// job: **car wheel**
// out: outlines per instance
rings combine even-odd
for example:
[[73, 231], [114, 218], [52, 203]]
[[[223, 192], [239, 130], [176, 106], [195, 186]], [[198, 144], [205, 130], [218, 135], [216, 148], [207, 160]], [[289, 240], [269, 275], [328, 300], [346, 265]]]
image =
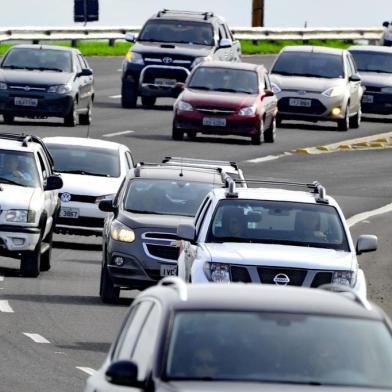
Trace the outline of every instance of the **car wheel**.
[[100, 296], [103, 302], [106, 303], [117, 303], [119, 300], [120, 290], [118, 287], [114, 287], [114, 286], [110, 277], [106, 263], [105, 264], [101, 269], [100, 290]]
[[276, 119], [274, 118], [272, 122], [270, 127], [268, 129], [264, 131], [264, 142], [267, 143], [274, 143], [276, 138]]
[[142, 105], [145, 106], [154, 106], [156, 102], [156, 98], [154, 97], [141, 97]]
[[350, 118], [349, 123], [350, 128], [358, 129], [360, 127], [362, 114], [360, 107], [356, 115]]
[[121, 103], [123, 108], [135, 108], [137, 103], [138, 94], [137, 87], [132, 83], [124, 83], [122, 84], [121, 95]]
[[92, 103], [90, 103], [88, 107], [88, 109], [87, 113], [81, 114], [79, 116], [79, 124], [82, 125], [91, 125], [92, 121]]
[[177, 140], [179, 141], [183, 140], [184, 134], [185, 133], [173, 125], [172, 132], [172, 138], [173, 140]]
[[276, 127], [279, 127], [277, 128], [281, 127], [281, 126], [283, 122], [282, 118], [279, 116], [279, 113], [276, 117]]
[[14, 122], [14, 116], [9, 114], [3, 114], [3, 119], [5, 124], [13, 124]]
[[41, 242], [40, 240], [34, 251], [26, 252], [22, 253], [21, 257], [20, 272], [22, 276], [27, 277], [38, 277], [40, 273], [41, 250]]
[[52, 249], [53, 237], [53, 233], [54, 223], [53, 226], [50, 232], [47, 236], [44, 242], [48, 248], [41, 256], [40, 267], [40, 271], [49, 271], [51, 267], [51, 259]]
[[343, 119], [339, 120], [338, 119], [337, 125], [338, 131], [344, 131], [342, 132], [348, 131], [350, 124], [350, 120], [348, 111], [348, 107], [346, 110], [345, 116]]
[[77, 107], [77, 103], [75, 99], [70, 110], [70, 111], [64, 118], [64, 125], [68, 127], [73, 127], [77, 125], [78, 120]]
[[263, 132], [264, 127], [264, 123], [265, 122], [261, 121], [260, 128], [258, 132], [256, 134], [251, 136], [251, 144], [254, 145], [260, 145], [261, 143], [261, 136]]
[[188, 131], [187, 134], [188, 138], [193, 140], [194, 139], [196, 138], [197, 132], [195, 131]]

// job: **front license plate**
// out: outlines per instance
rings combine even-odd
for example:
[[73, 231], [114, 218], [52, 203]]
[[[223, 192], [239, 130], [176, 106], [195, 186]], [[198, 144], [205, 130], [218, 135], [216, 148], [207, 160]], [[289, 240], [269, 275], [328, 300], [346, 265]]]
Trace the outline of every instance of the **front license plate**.
[[17, 106], [21, 106], [36, 107], [38, 104], [38, 99], [32, 98], [27, 98], [15, 97], [14, 100], [14, 104]]
[[67, 207], [62, 207], [60, 211], [60, 217], [65, 218], [70, 218], [75, 219], [79, 218], [79, 209]]
[[312, 101], [307, 99], [300, 99], [292, 98], [289, 100], [289, 104], [290, 106], [299, 107], [311, 107], [311, 105]]
[[374, 96], [370, 95], [364, 95], [362, 99], [362, 102], [365, 103], [373, 103], [374, 101]]
[[203, 125], [208, 126], [212, 126], [225, 127], [226, 125], [226, 119], [222, 118], [209, 118], [205, 117], [204, 119], [203, 117]]
[[160, 86], [167, 87], [175, 87], [177, 81], [178, 80], [174, 79], [156, 78], [155, 80], [155, 84]]
[[177, 265], [161, 265], [160, 268], [160, 274], [162, 277], [169, 276], [176, 276], [177, 274]]

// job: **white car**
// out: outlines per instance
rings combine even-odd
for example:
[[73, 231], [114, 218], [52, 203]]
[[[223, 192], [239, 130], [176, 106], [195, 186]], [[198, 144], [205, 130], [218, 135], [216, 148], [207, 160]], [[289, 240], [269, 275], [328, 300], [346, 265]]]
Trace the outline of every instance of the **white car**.
[[364, 273], [358, 266], [357, 255], [377, 249], [377, 237], [368, 235], [360, 236], [355, 248], [343, 214], [336, 201], [325, 193], [325, 189], [317, 183], [307, 184], [260, 181], [269, 185], [298, 186], [306, 187], [306, 191], [263, 188], [237, 188], [232, 180], [228, 189], [215, 189], [211, 191], [202, 204], [195, 218], [193, 225], [179, 225], [177, 233], [178, 237], [183, 239], [178, 264], [178, 275], [185, 280], [198, 283], [209, 282], [237, 282], [318, 287], [324, 284], [335, 283], [350, 286], [366, 298], [366, 282]]
[[61, 174], [64, 184], [60, 197], [61, 203], [61, 209], [56, 224], [56, 232], [66, 234], [91, 235], [101, 235], [106, 214], [98, 209], [98, 203], [106, 198], [113, 198], [117, 191], [128, 170], [134, 167], [134, 161], [130, 150], [124, 145], [112, 142], [95, 139], [71, 137], [47, 137], [44, 141], [54, 160], [54, 170]]

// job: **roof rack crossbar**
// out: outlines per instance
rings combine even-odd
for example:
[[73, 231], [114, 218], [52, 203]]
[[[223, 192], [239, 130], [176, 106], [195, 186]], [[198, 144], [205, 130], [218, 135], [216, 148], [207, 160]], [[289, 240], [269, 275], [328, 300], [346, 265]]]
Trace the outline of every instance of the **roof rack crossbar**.
[[357, 292], [350, 287], [331, 283], [333, 284], [325, 284], [318, 287], [318, 289], [323, 289], [321, 290], [329, 291], [341, 294], [350, 294], [354, 297], [354, 301], [363, 307], [368, 310], [372, 310], [372, 307], [368, 300], [362, 296]]
[[166, 156], [162, 161], [162, 163], [172, 163], [174, 162], [183, 164], [193, 163], [209, 165], [224, 166], [230, 166], [237, 170], [238, 170], [238, 166], [236, 162], [232, 161], [214, 160], [205, 159], [193, 158], [180, 157], [172, 156], [174, 157]]
[[214, 17], [214, 13], [212, 12], [201, 12], [185, 10], [176, 10], [162, 9], [157, 13], [157, 17], [160, 17], [165, 14], [179, 14], [196, 15], [203, 16], [205, 21], [209, 19], [207, 18]]
[[164, 278], [158, 282], [158, 286], [170, 287], [176, 290], [180, 299], [183, 301], [187, 301], [188, 297], [187, 285], [186, 284], [181, 278], [177, 277], [166, 277]]

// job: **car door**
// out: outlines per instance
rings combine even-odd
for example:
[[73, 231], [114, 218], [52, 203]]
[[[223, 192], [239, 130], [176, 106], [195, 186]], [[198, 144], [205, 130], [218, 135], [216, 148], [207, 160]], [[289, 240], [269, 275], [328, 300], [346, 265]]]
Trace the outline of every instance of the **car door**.
[[226, 32], [227, 36], [232, 40], [232, 45], [230, 53], [230, 61], [234, 61], [237, 62], [241, 61], [241, 48], [240, 41], [235, 39], [233, 34], [226, 23], [224, 25]]
[[218, 39], [217, 46], [216, 54], [215, 56], [217, 60], [222, 61], [229, 61], [231, 47], [227, 48], [221, 47], [220, 44], [222, 40], [223, 39], [228, 38], [223, 23], [219, 23], [217, 26]]
[[349, 109], [350, 115], [355, 114], [359, 111], [358, 110], [360, 102], [360, 82], [350, 81], [350, 79], [355, 73], [356, 75], [356, 69], [353, 62], [350, 58], [349, 55], [346, 55], [346, 65], [350, 95], [350, 102]]
[[[355, 95], [355, 112], [357, 113], [359, 110], [361, 106], [362, 97], [363, 93], [363, 89], [360, 81], [354, 83], [356, 87], [354, 91]], [[355, 75], [359, 75], [356, 65], [355, 61], [351, 54], [349, 53], [347, 58], [352, 70], [353, 74]]]
[[92, 83], [92, 79], [91, 81], [92, 76], [86, 76], [80, 75], [82, 69], [86, 69], [86, 65], [82, 57], [78, 54], [76, 57], [77, 79], [79, 95], [79, 108], [84, 109], [88, 107], [90, 99], [91, 93]]
[[[268, 129], [271, 125], [275, 117], [277, 109], [277, 99], [275, 95], [268, 97], [264, 96], [262, 102], [264, 106], [266, 114], [266, 118], [264, 126], [265, 129]], [[268, 75], [264, 72], [259, 72], [260, 85], [260, 89], [262, 94], [267, 90], [272, 91], [270, 81]]]

